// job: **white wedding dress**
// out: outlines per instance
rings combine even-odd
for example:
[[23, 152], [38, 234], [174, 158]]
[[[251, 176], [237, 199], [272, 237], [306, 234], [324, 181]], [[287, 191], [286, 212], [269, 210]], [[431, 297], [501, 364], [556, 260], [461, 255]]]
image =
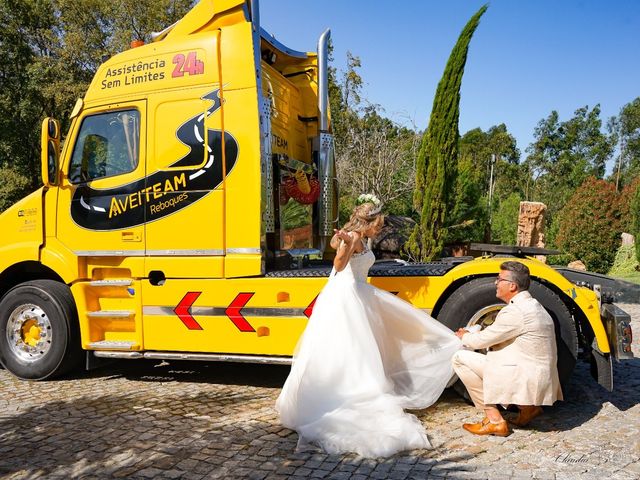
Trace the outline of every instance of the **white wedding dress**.
[[308, 444], [320, 445], [327, 453], [354, 452], [363, 457], [385, 457], [403, 450], [429, 448], [430, 444], [424, 427], [414, 415], [404, 412], [404, 408], [416, 409], [425, 408], [436, 401], [453, 375], [451, 356], [462, 344], [452, 331], [419, 309], [389, 293], [367, 283], [367, 273], [376, 258], [367, 248], [360, 254], [354, 254], [343, 272], [333, 273], [317, 300], [307, 327], [297, 347], [291, 371], [276, 404], [283, 425], [299, 433], [298, 449], [303, 449]]

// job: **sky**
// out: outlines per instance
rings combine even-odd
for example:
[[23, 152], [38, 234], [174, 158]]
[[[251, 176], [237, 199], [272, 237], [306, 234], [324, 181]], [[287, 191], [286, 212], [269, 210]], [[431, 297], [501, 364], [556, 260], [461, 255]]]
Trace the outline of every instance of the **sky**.
[[[504, 122], [515, 139], [524, 159], [537, 123], [556, 109], [562, 121], [570, 119], [578, 108], [600, 104], [604, 131], [609, 116], [617, 115], [623, 106], [640, 96], [640, 0], [492, 0], [471, 41], [462, 85], [459, 128], [461, 134], [478, 127], [485, 130]], [[359, 71], [364, 81], [363, 96], [370, 102], [382, 106], [386, 116], [403, 125], [426, 129], [436, 88], [450, 53], [464, 25], [485, 2], [476, 0], [314, 0], [260, 0], [261, 26], [287, 46], [298, 51], [316, 51], [318, 37], [326, 28], [330, 28], [334, 49], [334, 65], [340, 71], [345, 69], [347, 51], [360, 58], [362, 66]]]

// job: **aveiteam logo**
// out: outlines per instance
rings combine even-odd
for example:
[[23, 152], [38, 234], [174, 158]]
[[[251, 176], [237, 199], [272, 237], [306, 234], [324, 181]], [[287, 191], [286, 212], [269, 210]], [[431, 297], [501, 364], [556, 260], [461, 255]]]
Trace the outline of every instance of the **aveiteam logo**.
[[[190, 149], [186, 155], [169, 166], [169, 170], [157, 171], [137, 181], [124, 185], [108, 189], [94, 189], [88, 184], [79, 185], [74, 193], [71, 206], [71, 214], [74, 221], [80, 226], [88, 229], [101, 231], [114, 230], [132, 227], [172, 214], [199, 200], [219, 186], [223, 179], [222, 150], [223, 142], [222, 131], [208, 128], [205, 136], [205, 119], [220, 109], [221, 102], [218, 89], [201, 98], [212, 101], [213, 105], [204, 112], [189, 119], [179, 127], [176, 133], [177, 138]], [[224, 132], [225, 171], [228, 175], [234, 166], [238, 155], [238, 143], [230, 133]], [[196, 170], [192, 167], [201, 165], [206, 153], [208, 160], [202, 168]]]

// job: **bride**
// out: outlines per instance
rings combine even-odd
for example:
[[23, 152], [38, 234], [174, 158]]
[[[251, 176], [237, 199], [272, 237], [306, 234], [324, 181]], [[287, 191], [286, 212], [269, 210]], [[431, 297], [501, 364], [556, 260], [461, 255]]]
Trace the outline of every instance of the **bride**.
[[299, 436], [298, 449], [310, 443], [318, 445], [328, 453], [354, 452], [363, 457], [383, 457], [405, 450], [431, 447], [425, 428], [418, 419], [403, 409], [423, 409], [436, 401], [453, 375], [451, 356], [462, 346], [454, 333], [425, 313], [393, 295], [367, 283], [367, 272], [376, 259], [365, 241], [378, 235], [383, 223], [379, 201], [374, 195], [361, 195], [348, 223], [332, 238], [332, 246], [337, 249], [332, 274], [316, 302], [307, 327], [297, 346], [291, 370], [276, 404], [283, 425], [297, 431]]

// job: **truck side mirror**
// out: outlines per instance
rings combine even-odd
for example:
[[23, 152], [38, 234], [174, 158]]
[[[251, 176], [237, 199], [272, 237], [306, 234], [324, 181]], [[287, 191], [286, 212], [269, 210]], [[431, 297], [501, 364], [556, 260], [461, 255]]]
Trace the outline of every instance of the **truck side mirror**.
[[58, 171], [60, 151], [60, 122], [54, 118], [48, 117], [42, 122], [41, 137], [41, 172], [44, 185], [47, 186], [57, 185], [58, 181]]

